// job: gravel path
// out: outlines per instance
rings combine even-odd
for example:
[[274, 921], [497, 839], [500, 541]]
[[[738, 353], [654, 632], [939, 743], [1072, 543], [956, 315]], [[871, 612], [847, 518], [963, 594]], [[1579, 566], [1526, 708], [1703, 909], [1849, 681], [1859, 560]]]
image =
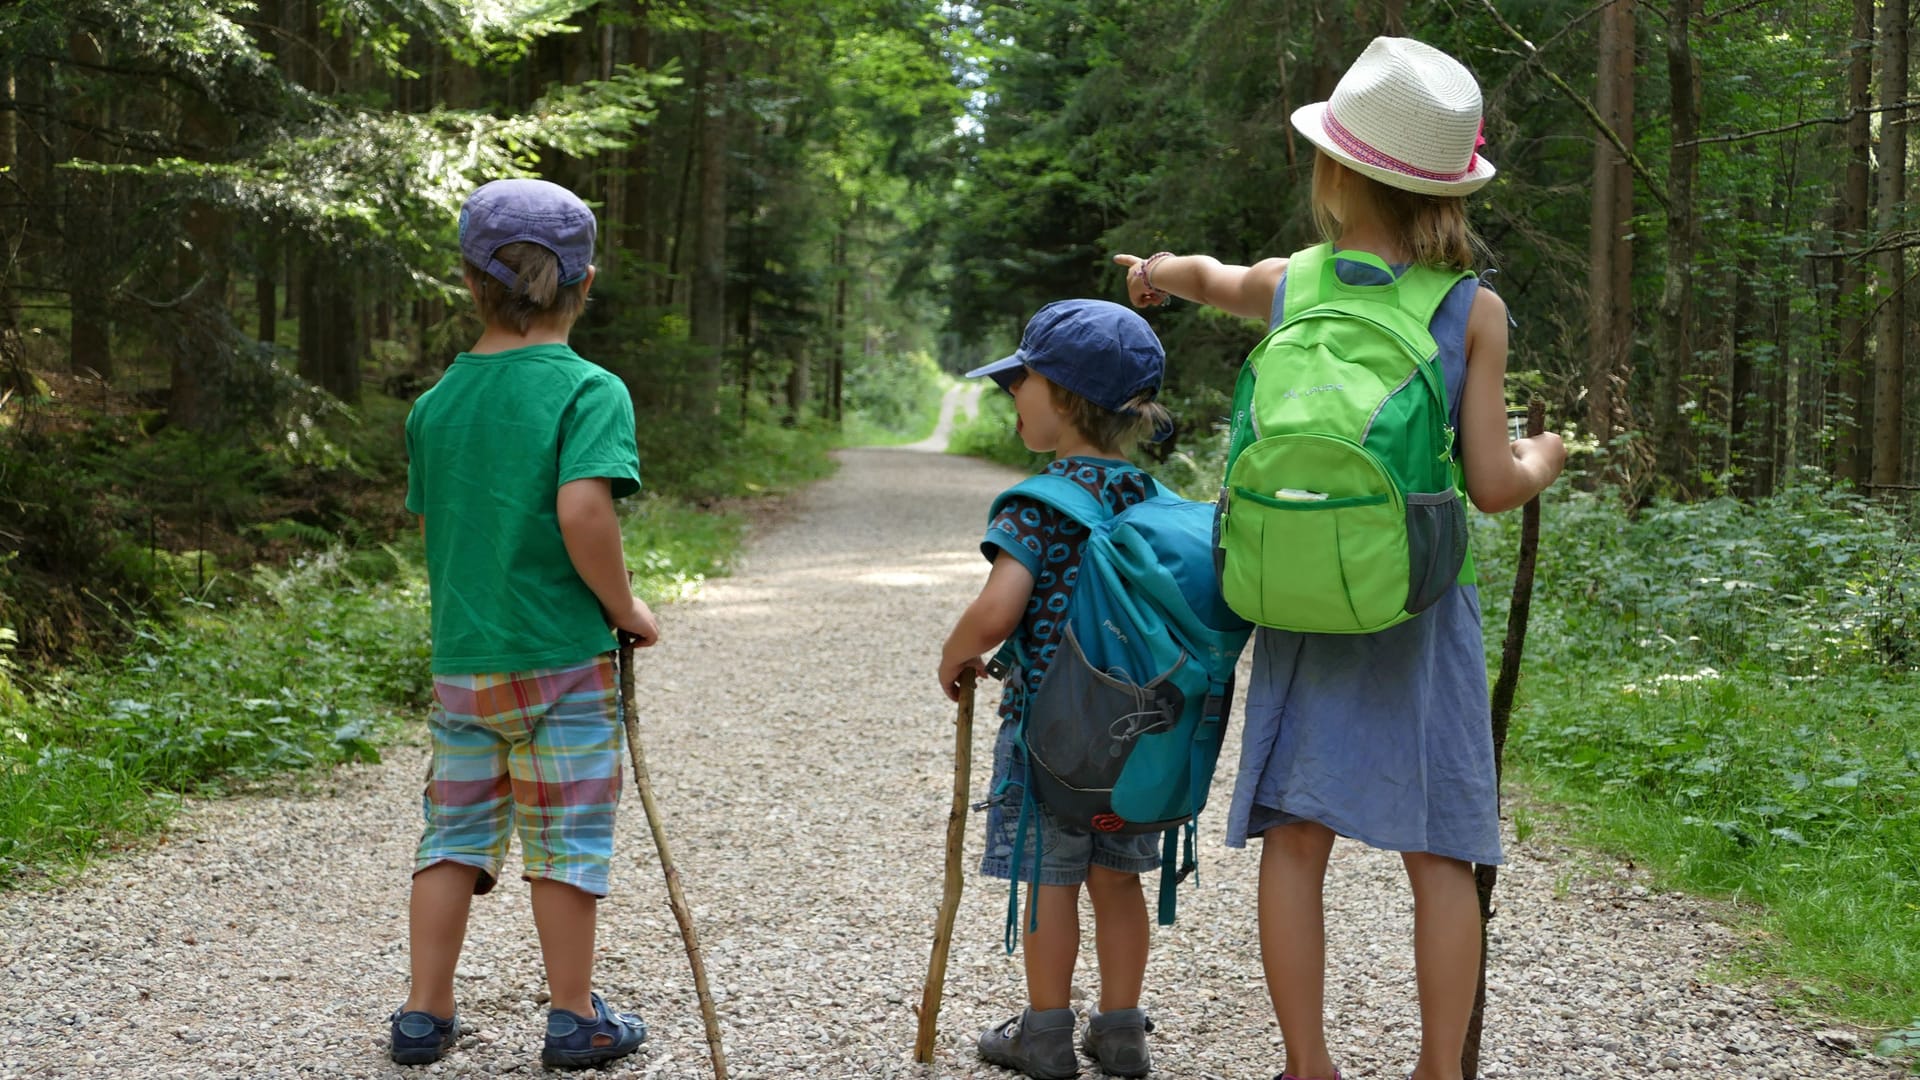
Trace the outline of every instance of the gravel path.
[[[641, 657], [642, 724], [657, 788], [719, 996], [734, 1076], [752, 1078], [997, 1077], [972, 1058], [971, 1035], [1018, 1006], [1022, 984], [1018, 960], [1001, 955], [1002, 888], [969, 876], [942, 1014], [940, 1064], [929, 1072], [907, 1062], [939, 891], [951, 755], [950, 709], [934, 685], [937, 645], [987, 568], [973, 547], [990, 496], [1013, 477], [986, 463], [896, 450], [847, 451], [839, 475], [798, 497], [780, 523], [753, 543], [740, 573], [665, 614], [665, 644]], [[101, 864], [73, 888], [0, 897], [0, 1077], [377, 1077], [421, 1074], [385, 1062], [385, 1016], [404, 994], [407, 881], [425, 756], [419, 728], [380, 765], [343, 768], [283, 794], [193, 805], [158, 849]], [[1848, 1058], [1780, 1015], [1761, 993], [1715, 985], [1714, 973], [1737, 942], [1696, 902], [1650, 893], [1625, 874], [1593, 873], [1536, 839], [1501, 877], [1484, 1077], [1895, 1077], [1891, 1065]], [[1282, 1056], [1260, 978], [1253, 921], [1256, 852], [1227, 852], [1217, 843], [1230, 765], [1220, 771], [1199, 886], [1183, 890], [1180, 925], [1157, 933], [1147, 984], [1160, 1077], [1267, 1080]], [[1410, 901], [1396, 861], [1345, 843], [1337, 848], [1329, 884], [1331, 1039], [1351, 1079], [1405, 1077], [1417, 1034], [1411, 996]], [[666, 1079], [705, 1077], [705, 1048], [689, 976], [637, 797], [623, 811], [613, 895], [602, 907], [600, 984], [614, 1004], [641, 1009], [654, 1027], [649, 1049], [610, 1073]], [[535, 1075], [543, 988], [524, 886], [511, 866], [498, 891], [477, 901], [459, 987], [468, 1036], [429, 1076]], [[983, 699], [977, 728], [975, 792], [986, 787], [991, 709]], [[969, 821], [969, 861], [978, 857], [977, 821]]]

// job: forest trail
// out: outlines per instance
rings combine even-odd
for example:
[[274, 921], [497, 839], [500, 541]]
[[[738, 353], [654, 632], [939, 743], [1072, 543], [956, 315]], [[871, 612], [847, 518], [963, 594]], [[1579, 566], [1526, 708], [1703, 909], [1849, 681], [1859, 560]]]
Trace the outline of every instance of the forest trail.
[[[1005, 887], [968, 873], [941, 1018], [938, 1065], [930, 1072], [908, 1062], [940, 886], [951, 764], [952, 710], [934, 685], [939, 642], [987, 571], [976, 546], [990, 498], [1016, 476], [980, 461], [894, 449], [846, 450], [838, 474], [793, 498], [789, 512], [753, 540], [738, 573], [664, 613], [664, 644], [639, 656], [641, 731], [722, 1014], [733, 1075], [752, 1078], [1011, 1077], [974, 1060], [974, 1033], [1015, 1011], [1024, 993], [1019, 961], [1000, 950]], [[285, 793], [193, 804], [158, 848], [101, 863], [67, 888], [5, 895], [0, 920], [6, 978], [0, 994], [0, 1077], [375, 1077], [419, 1075], [386, 1062], [387, 1013], [404, 997], [407, 890], [426, 752], [418, 721], [382, 763], [289, 782]], [[1650, 892], [1628, 872], [1585, 863], [1536, 834], [1500, 877], [1483, 1077], [1890, 1078], [1894, 1071], [1839, 1055], [1752, 990], [1716, 983], [1737, 940], [1695, 901]], [[1179, 926], [1156, 932], [1147, 985], [1159, 1078], [1268, 1080], [1283, 1061], [1260, 973], [1254, 922], [1257, 851], [1225, 851], [1218, 838], [1238, 745], [1238, 717], [1205, 818], [1200, 881], [1183, 888]], [[1339, 844], [1328, 880], [1330, 1040], [1350, 1080], [1400, 1080], [1410, 1070], [1418, 1025], [1412, 997], [1409, 896], [1396, 858]], [[602, 906], [599, 986], [614, 1005], [644, 1012], [653, 1036], [643, 1053], [600, 1075], [691, 1079], [708, 1075], [699, 1011], [638, 797], [623, 804], [612, 895]], [[430, 1077], [537, 1075], [543, 985], [524, 884], [511, 864], [497, 891], [476, 901], [458, 987], [467, 1036]], [[977, 715], [973, 792], [987, 788], [994, 694], [985, 688]], [[1095, 990], [1088, 932], [1077, 989]], [[970, 866], [980, 851], [977, 814], [967, 828]]]
[[978, 414], [982, 393], [987, 384], [983, 381], [973, 380], [949, 387], [943, 396], [939, 414], [934, 430], [926, 439], [906, 445], [902, 449], [936, 453], [943, 453], [947, 448], [952, 432], [962, 415], [970, 419]]

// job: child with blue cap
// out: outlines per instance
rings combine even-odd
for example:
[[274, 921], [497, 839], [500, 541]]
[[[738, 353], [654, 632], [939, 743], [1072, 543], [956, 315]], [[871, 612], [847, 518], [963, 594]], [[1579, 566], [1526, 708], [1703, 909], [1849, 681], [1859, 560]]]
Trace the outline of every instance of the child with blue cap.
[[[1107, 1073], [1138, 1078], [1151, 1070], [1146, 1036], [1151, 1024], [1139, 1003], [1149, 946], [1148, 914], [1138, 875], [1160, 865], [1159, 836], [1093, 833], [1065, 827], [1041, 807], [1038, 821], [1039, 885], [1022, 943], [1030, 1002], [1018, 1015], [980, 1034], [981, 1057], [1039, 1080], [1077, 1075], [1071, 984], [1080, 941], [1078, 897], [1085, 883], [1094, 908], [1100, 994], [1081, 1045]], [[1031, 451], [1056, 454], [1046, 470], [1084, 486], [1116, 513], [1149, 497], [1143, 472], [1122, 467], [1128, 447], [1168, 428], [1168, 414], [1155, 400], [1164, 375], [1164, 349], [1144, 318], [1107, 301], [1077, 299], [1048, 304], [1029, 320], [1016, 353], [967, 374], [990, 377], [1014, 397], [1020, 439]], [[1023, 635], [1025, 668], [1008, 673], [1002, 700], [982, 873], [1003, 880], [1028, 871], [1011, 865], [1027, 769], [1016, 734], [1027, 695], [1038, 686], [1060, 642], [1062, 612], [1073, 589], [1088, 529], [1052, 507], [1024, 496], [1012, 496], [989, 524], [981, 549], [992, 565], [986, 584], [950, 632], [939, 664], [938, 681], [950, 699], [957, 699], [963, 672], [986, 672], [985, 654], [1013, 635]]]
[[414, 405], [407, 419], [408, 509], [422, 516], [430, 590], [435, 704], [429, 719], [432, 757], [422, 802], [426, 825], [415, 856], [410, 905], [411, 984], [407, 1001], [391, 1016], [391, 1059], [401, 1064], [430, 1064], [458, 1039], [453, 983], [473, 896], [492, 890], [516, 824], [551, 998], [541, 1062], [554, 1068], [597, 1065], [633, 1053], [647, 1036], [640, 1016], [612, 1011], [591, 987], [597, 902], [607, 891], [623, 749], [613, 659], [614, 627], [650, 647], [660, 632], [647, 603], [630, 593], [614, 500], [640, 488], [635, 416], [622, 380], [578, 355], [566, 343], [594, 280], [592, 211], [572, 192], [544, 180], [518, 179], [486, 183], [467, 200], [459, 219], [465, 280], [486, 329]]

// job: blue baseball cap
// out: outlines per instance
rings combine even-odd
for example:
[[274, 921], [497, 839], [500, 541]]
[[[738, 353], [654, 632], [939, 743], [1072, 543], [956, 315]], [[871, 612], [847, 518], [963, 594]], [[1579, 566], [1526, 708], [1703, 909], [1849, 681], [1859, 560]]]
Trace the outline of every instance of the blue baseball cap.
[[1018, 350], [1013, 355], [965, 373], [967, 378], [990, 376], [1005, 390], [1023, 366], [1112, 412], [1121, 412], [1130, 401], [1161, 386], [1165, 365], [1164, 349], [1148, 323], [1140, 315], [1117, 303], [1092, 299], [1071, 299], [1045, 305], [1026, 324]]
[[532, 242], [548, 249], [558, 258], [562, 285], [573, 285], [583, 279], [592, 260], [596, 233], [593, 213], [579, 197], [562, 186], [539, 179], [507, 179], [488, 182], [473, 193], [462, 207], [459, 220], [460, 248], [466, 260], [512, 288], [519, 281], [517, 272], [494, 258], [500, 248], [515, 242]]

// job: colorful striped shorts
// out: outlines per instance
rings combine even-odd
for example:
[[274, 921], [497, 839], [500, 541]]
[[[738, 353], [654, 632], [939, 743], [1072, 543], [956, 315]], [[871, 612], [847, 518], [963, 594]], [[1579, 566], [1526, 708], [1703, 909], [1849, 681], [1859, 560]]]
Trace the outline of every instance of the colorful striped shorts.
[[562, 881], [596, 897], [606, 896], [616, 808], [622, 783], [623, 730], [618, 718], [614, 664], [610, 654], [580, 665], [507, 674], [435, 676], [436, 704], [429, 717], [433, 753], [423, 799], [425, 829], [416, 854], [415, 873], [446, 860], [480, 869], [475, 893], [489, 892], [498, 877], [515, 824], [522, 843], [524, 878]]

